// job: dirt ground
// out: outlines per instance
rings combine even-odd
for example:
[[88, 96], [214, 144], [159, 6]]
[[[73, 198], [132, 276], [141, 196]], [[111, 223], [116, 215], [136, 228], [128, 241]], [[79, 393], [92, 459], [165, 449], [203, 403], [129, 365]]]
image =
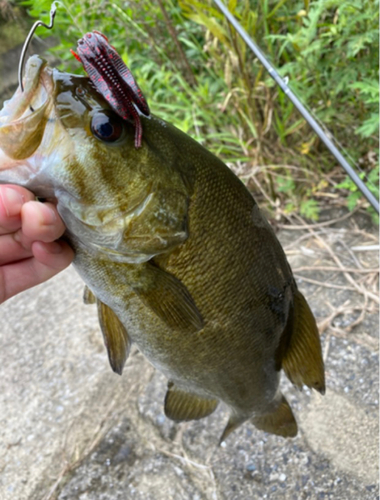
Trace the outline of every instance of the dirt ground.
[[5, 500], [156, 500], [181, 499], [185, 500], [308, 499], [378, 499], [378, 233], [366, 214], [326, 211], [317, 225], [309, 226], [302, 222], [281, 228], [278, 235], [286, 251], [300, 287], [307, 297], [318, 320], [322, 336], [327, 382], [326, 396], [297, 390], [284, 378], [282, 388], [296, 415], [300, 430], [296, 438], [287, 440], [260, 432], [247, 423], [230, 436], [222, 447], [216, 447], [227, 418], [226, 408], [220, 407], [214, 415], [197, 422], [176, 424], [166, 419], [162, 410], [167, 381], [150, 366], [138, 351], [132, 351], [122, 377], [113, 374], [109, 366], [94, 307], [82, 304], [82, 282], [71, 267], [49, 282], [16, 297], [1, 306], [0, 357], [0, 499]]

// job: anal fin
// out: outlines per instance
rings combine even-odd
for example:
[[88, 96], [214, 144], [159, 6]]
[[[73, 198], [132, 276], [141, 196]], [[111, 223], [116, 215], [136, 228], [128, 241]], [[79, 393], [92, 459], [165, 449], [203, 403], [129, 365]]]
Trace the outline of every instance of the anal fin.
[[187, 421], [200, 419], [209, 415], [214, 412], [218, 404], [218, 400], [204, 398], [192, 393], [177, 388], [173, 382], [169, 382], [167, 394], [166, 394], [164, 407], [166, 416], [175, 421]]
[[284, 437], [295, 437], [298, 431], [297, 424], [291, 409], [287, 401], [283, 395], [280, 402], [280, 403], [272, 413], [252, 418], [251, 420], [257, 429], [270, 433]]
[[98, 314], [99, 321], [103, 335], [104, 340], [107, 350], [110, 364], [113, 371], [121, 375], [130, 350], [131, 343], [127, 331], [117, 316], [111, 308], [99, 300], [97, 300]]
[[315, 389], [324, 394], [325, 388], [324, 365], [319, 334], [315, 319], [306, 300], [302, 294], [297, 290], [294, 297], [293, 325], [289, 340], [288, 346], [282, 358], [282, 367], [290, 381], [298, 387], [302, 388], [303, 384]]

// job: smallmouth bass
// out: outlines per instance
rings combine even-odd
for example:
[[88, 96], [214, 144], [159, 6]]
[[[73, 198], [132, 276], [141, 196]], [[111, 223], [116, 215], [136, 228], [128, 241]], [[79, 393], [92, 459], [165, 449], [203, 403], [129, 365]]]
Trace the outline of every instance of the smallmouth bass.
[[199, 419], [211, 414], [221, 400], [229, 407], [230, 417], [220, 441], [246, 420], [250, 420], [259, 429], [286, 437], [297, 435], [297, 425], [291, 410], [279, 387], [281, 368], [296, 386], [306, 385], [323, 393], [325, 388], [323, 360], [316, 323], [308, 304], [298, 289], [280, 243], [252, 197], [240, 180], [217, 158], [188, 136], [155, 116], [138, 113], [142, 133], [136, 148], [136, 122], [121, 118], [88, 78], [60, 72], [47, 66], [39, 56], [32, 56], [27, 63], [24, 93], [19, 90], [0, 112], [0, 182], [17, 184], [54, 203], [67, 227], [66, 238], [75, 250], [74, 265], [86, 284], [85, 302], [95, 302], [112, 370], [121, 374], [132, 343], [169, 379], [164, 414], [176, 421]]

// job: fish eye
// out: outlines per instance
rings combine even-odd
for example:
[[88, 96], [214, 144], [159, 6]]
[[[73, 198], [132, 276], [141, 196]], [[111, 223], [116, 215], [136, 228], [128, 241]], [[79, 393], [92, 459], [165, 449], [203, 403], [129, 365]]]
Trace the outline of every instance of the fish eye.
[[92, 118], [91, 125], [91, 130], [95, 137], [99, 139], [104, 142], [111, 143], [116, 141], [122, 136], [123, 130], [123, 125], [120, 119], [113, 114], [105, 112], [95, 114]]

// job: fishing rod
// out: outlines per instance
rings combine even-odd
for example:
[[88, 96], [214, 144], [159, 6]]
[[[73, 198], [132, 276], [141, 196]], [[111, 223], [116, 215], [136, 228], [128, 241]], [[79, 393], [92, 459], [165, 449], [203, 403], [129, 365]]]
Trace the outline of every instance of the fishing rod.
[[260, 49], [222, 2], [221, 0], [214, 0], [214, 1], [223, 14], [233, 26], [274, 80], [293, 104], [330, 151], [362, 193], [379, 215], [379, 202], [360, 178], [334, 144], [327, 136], [324, 131], [297, 97], [288, 86], [286, 81], [279, 75]]

